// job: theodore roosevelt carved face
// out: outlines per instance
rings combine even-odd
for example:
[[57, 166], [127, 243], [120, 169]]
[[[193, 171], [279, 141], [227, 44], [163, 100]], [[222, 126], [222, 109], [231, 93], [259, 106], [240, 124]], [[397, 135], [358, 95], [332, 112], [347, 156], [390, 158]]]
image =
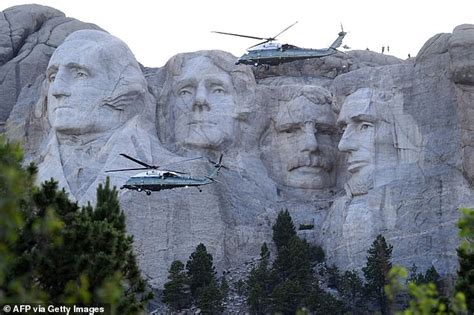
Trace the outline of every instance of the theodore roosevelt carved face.
[[335, 174], [334, 170], [335, 158], [335, 145], [334, 141], [335, 127], [335, 118], [331, 105], [331, 100], [329, 92], [323, 88], [315, 87], [282, 86], [278, 88], [280, 94], [278, 111], [272, 120], [269, 132], [265, 139], [266, 147], [265, 159], [269, 161], [271, 176], [282, 185], [298, 188], [313, 189], [322, 189], [332, 187], [335, 183]]

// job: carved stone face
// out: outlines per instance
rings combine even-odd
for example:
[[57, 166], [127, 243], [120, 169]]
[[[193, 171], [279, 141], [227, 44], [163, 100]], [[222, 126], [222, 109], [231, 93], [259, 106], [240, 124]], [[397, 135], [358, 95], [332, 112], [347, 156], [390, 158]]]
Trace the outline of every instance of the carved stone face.
[[117, 127], [124, 112], [104, 105], [103, 99], [108, 96], [116, 83], [110, 69], [113, 65], [113, 60], [103, 59], [100, 54], [98, 44], [87, 41], [72, 41], [63, 43], [54, 53], [49, 63], [47, 71], [47, 78], [49, 85], [47, 97], [47, 111], [49, 121], [53, 129], [62, 133], [73, 134], [93, 133], [106, 131]]
[[189, 147], [195, 147], [209, 149], [223, 149], [230, 144], [235, 136], [235, 128], [236, 124], [235, 117], [236, 106], [235, 97], [235, 90], [230, 75], [213, 64], [210, 59], [200, 56], [186, 61], [179, 76], [175, 78], [172, 96], [169, 104], [175, 120], [174, 125], [174, 135], [176, 143]]
[[367, 89], [361, 89], [347, 97], [342, 107], [337, 123], [344, 131], [338, 146], [339, 150], [348, 154], [347, 167], [351, 176], [347, 183], [353, 195], [365, 194], [373, 186], [373, 180], [375, 161], [375, 130], [376, 118], [370, 107], [371, 97], [372, 93]]
[[335, 121], [334, 115], [330, 104], [315, 104], [306, 97], [302, 95], [285, 104], [280, 104], [280, 108], [274, 123], [275, 131], [273, 150], [268, 157], [270, 160], [274, 159], [273, 155], [278, 156], [281, 164], [280, 169], [274, 169], [274, 173], [279, 173], [284, 185], [297, 188], [316, 189], [330, 188], [335, 182], [334, 168], [335, 158], [335, 149], [333, 140]]
[[451, 59], [450, 70], [455, 83], [474, 85], [474, 25], [464, 24], [466, 25], [461, 25], [455, 28], [452, 35], [449, 40], [448, 45], [449, 52]]

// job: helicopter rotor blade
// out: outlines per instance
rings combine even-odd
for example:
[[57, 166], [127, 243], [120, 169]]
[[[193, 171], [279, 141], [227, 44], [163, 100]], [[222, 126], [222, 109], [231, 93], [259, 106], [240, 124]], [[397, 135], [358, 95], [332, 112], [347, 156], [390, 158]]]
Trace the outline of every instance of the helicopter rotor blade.
[[104, 171], [107, 173], [114, 172], [126, 171], [137, 170], [148, 170], [149, 168], [145, 167], [147, 168], [132, 168], [120, 169], [108, 170]]
[[160, 166], [150, 165], [144, 162], [138, 160], [125, 154], [121, 153], [120, 154], [120, 155], [132, 161], [149, 169], [158, 169], [159, 167]]
[[161, 167], [167, 166], [175, 164], [177, 164], [190, 161], [200, 159], [202, 159], [202, 157], [194, 157], [196, 158], [191, 158], [179, 161], [174, 162], [161, 165]]
[[216, 31], [212, 31], [213, 33], [217, 33], [219, 34], [235, 36], [248, 38], [260, 40], [269, 40], [271, 39], [260, 37], [252, 36], [239, 34], [233, 33], [224, 32]]
[[219, 166], [223, 168], [224, 169], [228, 170], [230, 169], [226, 166], [221, 164], [222, 163], [223, 155], [224, 154], [221, 154], [219, 160], [219, 162], [216, 162], [210, 159], [208, 159], [209, 162], [213, 164], [214, 164], [215, 167], [219, 167]]
[[274, 40], [280, 35], [286, 31], [290, 28], [294, 26], [294, 25], [298, 23], [298, 21], [296, 21], [296, 22], [289, 26], [279, 33], [270, 39], [273, 40]]
[[247, 50], [252, 48], [266, 43], [272, 41], [270, 40], [265, 40], [265, 41], [258, 43], [247, 48]]
[[207, 176], [204, 177], [206, 178], [213, 182], [218, 182], [216, 183], [222, 184], [222, 182], [214, 178]]

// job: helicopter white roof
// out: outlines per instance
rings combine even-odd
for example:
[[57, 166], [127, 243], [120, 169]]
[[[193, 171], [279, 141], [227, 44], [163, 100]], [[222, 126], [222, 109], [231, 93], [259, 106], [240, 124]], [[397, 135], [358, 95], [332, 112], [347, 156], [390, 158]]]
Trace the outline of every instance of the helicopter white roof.
[[267, 50], [275, 50], [281, 48], [282, 44], [278, 42], [274, 41], [272, 41], [252, 47], [246, 50], [248, 51]]
[[151, 170], [150, 170], [148, 171], [139, 173], [135, 175], [131, 176], [132, 177], [149, 177], [162, 176], [165, 174], [170, 175], [179, 176], [179, 174], [171, 171]]

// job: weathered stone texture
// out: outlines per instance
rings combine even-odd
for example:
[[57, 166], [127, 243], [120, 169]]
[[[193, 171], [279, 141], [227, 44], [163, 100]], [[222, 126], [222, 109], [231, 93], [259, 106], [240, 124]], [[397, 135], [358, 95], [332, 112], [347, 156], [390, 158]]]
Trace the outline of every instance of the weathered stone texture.
[[0, 14], [0, 123], [4, 123], [7, 119], [12, 108], [15, 104], [22, 88], [27, 85], [32, 83], [38, 75], [43, 74], [54, 50], [62, 43], [66, 36], [77, 30], [84, 29], [100, 29], [98, 26], [65, 17], [64, 13], [50, 7], [38, 5], [21, 5], [7, 9]]
[[[461, 25], [451, 34], [439, 34], [428, 40], [416, 58], [405, 60], [364, 50], [337, 54], [325, 58], [293, 62], [264, 70], [235, 64], [235, 57], [223, 51], [202, 51], [176, 55], [161, 68], [140, 67], [125, 44], [109, 35], [95, 31], [83, 31], [64, 39], [75, 30], [99, 27], [67, 18], [59, 11], [41, 6], [22, 6], [5, 10], [0, 18], [0, 121], [9, 116], [7, 131], [8, 138], [24, 142], [27, 160], [39, 163], [42, 180], [54, 175], [80, 204], [94, 199], [94, 187], [105, 179], [105, 169], [133, 167], [132, 162], [117, 155], [122, 152], [153, 164], [162, 164], [196, 156], [205, 158], [176, 168], [198, 175], [207, 175], [214, 166], [206, 160], [216, 160], [223, 151], [225, 169], [215, 184], [204, 187], [202, 193], [195, 189], [177, 189], [153, 193], [149, 196], [135, 191], [120, 191], [120, 201], [127, 215], [127, 226], [134, 239], [141, 267], [157, 288], [164, 284], [170, 263], [177, 259], [185, 261], [200, 241], [206, 245], [220, 271], [238, 266], [257, 257], [263, 241], [271, 242], [271, 228], [279, 210], [289, 209], [297, 228], [301, 225], [314, 228], [297, 231], [299, 235], [324, 247], [329, 261], [344, 269], [360, 268], [365, 262], [367, 248], [378, 234], [383, 234], [394, 247], [394, 261], [409, 266], [415, 262], [421, 270], [434, 265], [442, 275], [455, 274], [456, 261], [458, 207], [474, 205], [474, 197], [471, 184], [474, 177], [473, 148], [473, 54], [473, 25]], [[102, 118], [104, 123], [113, 123], [118, 111], [123, 114], [115, 126], [98, 132], [99, 124], [82, 128], [58, 121], [55, 112], [47, 113], [42, 106], [46, 95], [49, 99], [46, 105], [59, 107], [67, 99], [81, 100], [76, 117]], [[70, 58], [82, 58], [106, 80], [67, 91], [76, 81], [62, 86], [53, 82]], [[105, 45], [104, 39], [116, 43], [107, 64], [97, 62], [96, 55]], [[112, 183], [120, 187], [132, 173], [113, 173]], [[116, 85], [121, 87], [113, 97], [104, 94]], [[129, 62], [123, 74], [117, 60]], [[83, 54], [79, 53], [86, 43], [94, 47]], [[93, 102], [104, 105], [89, 108]], [[46, 77], [48, 63], [53, 66]], [[102, 88], [100, 94], [90, 86]]]

